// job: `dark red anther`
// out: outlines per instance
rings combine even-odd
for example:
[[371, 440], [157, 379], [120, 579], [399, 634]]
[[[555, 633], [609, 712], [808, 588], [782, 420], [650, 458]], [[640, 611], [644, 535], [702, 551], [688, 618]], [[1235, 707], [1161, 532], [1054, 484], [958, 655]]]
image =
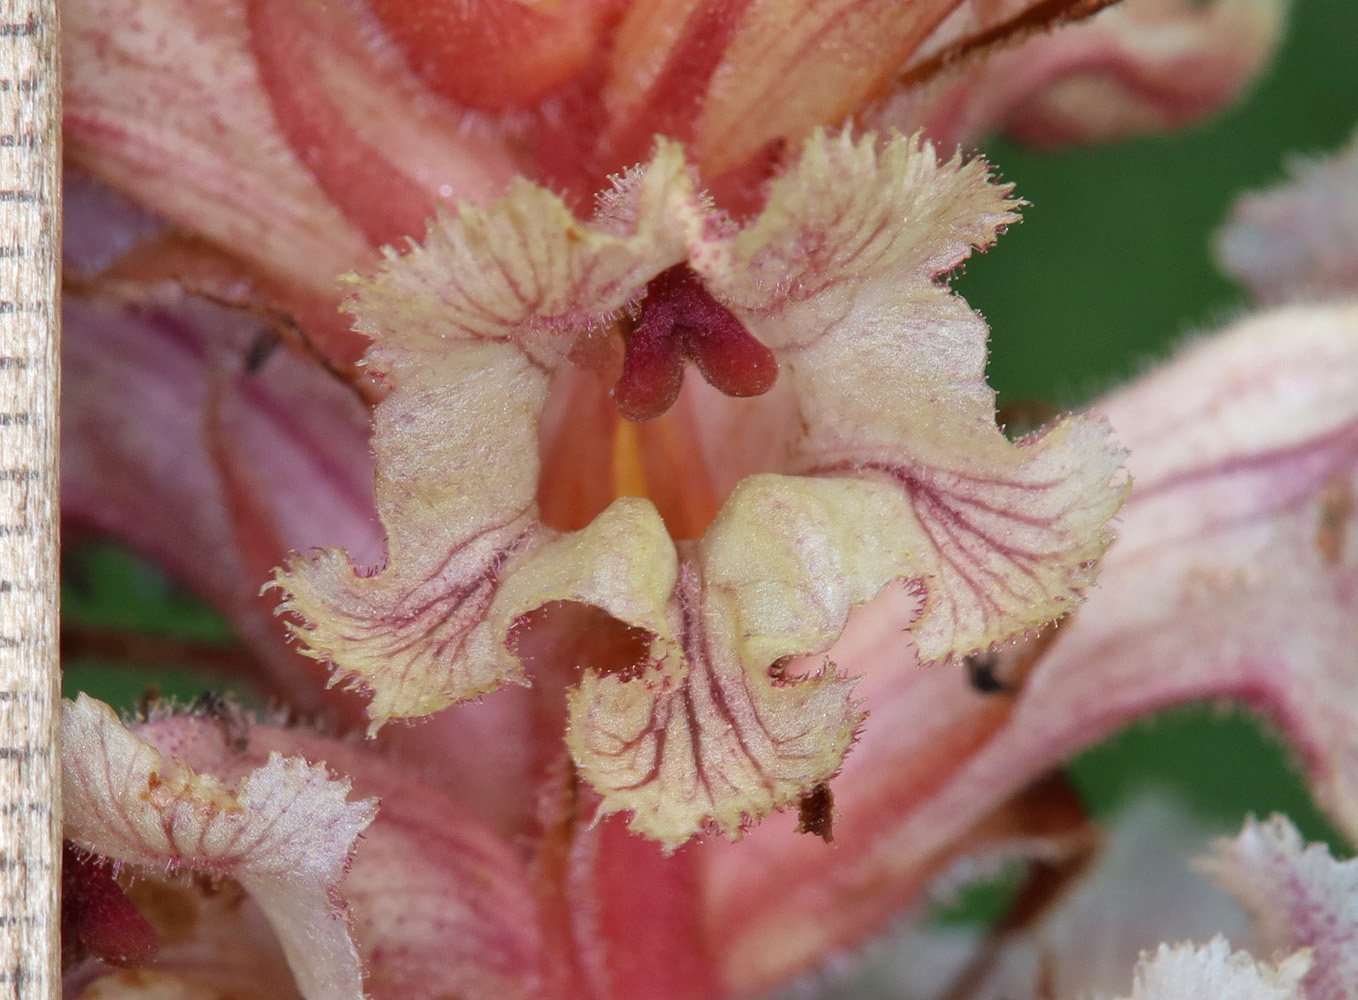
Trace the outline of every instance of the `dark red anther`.
[[105, 859], [79, 852], [68, 842], [64, 844], [62, 866], [62, 932], [63, 966], [71, 964], [85, 954], [91, 954], [114, 966], [133, 967], [148, 964], [158, 951], [159, 941], [156, 932], [129, 900], [113, 877], [110, 863]]
[[649, 281], [638, 320], [627, 341], [623, 372], [612, 392], [615, 404], [622, 416], [637, 423], [659, 418], [676, 400], [682, 384], [684, 358], [692, 360], [709, 383], [728, 396], [757, 396], [769, 390], [777, 378], [778, 364], [772, 351], [756, 339], [734, 315], [711, 296], [688, 264], [677, 264]]

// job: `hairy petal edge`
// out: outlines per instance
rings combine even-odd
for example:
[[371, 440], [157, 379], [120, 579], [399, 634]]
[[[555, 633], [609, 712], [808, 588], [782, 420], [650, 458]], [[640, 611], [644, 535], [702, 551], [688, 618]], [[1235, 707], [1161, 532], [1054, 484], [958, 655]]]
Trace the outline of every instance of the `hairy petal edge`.
[[1246, 952], [1232, 952], [1224, 939], [1216, 938], [1205, 946], [1197, 947], [1186, 944], [1173, 947], [1162, 944], [1154, 954], [1143, 956], [1134, 973], [1134, 984], [1130, 1000], [1197, 1000], [1207, 996], [1229, 1000], [1303, 1000], [1299, 982], [1310, 962], [1305, 952], [1293, 955], [1276, 966], [1257, 961]]
[[1031, 439], [1010, 443], [995, 424], [994, 394], [985, 383], [987, 329], [982, 319], [939, 281], [1017, 217], [1008, 186], [993, 184], [983, 160], [939, 162], [930, 145], [897, 137], [879, 149], [876, 139], [817, 134], [808, 139], [799, 165], [775, 183], [765, 214], [737, 238], [728, 294], [742, 305], [749, 328], [774, 349], [797, 391], [804, 428], [794, 472], [886, 482], [908, 501], [893, 533], [914, 553], [913, 571], [925, 580], [929, 603], [911, 630], [923, 661], [933, 661], [984, 649], [1065, 614], [1093, 579], [1094, 565], [1112, 536], [1103, 526], [1119, 508], [1129, 485], [1119, 470], [1124, 457], [1101, 420], [1071, 416]]
[[361, 968], [338, 887], [349, 864], [357, 837], [377, 813], [374, 800], [348, 802], [349, 782], [331, 777], [324, 766], [275, 754], [233, 788], [162, 754], [124, 728], [110, 707], [85, 695], [62, 704], [63, 796], [66, 836], [77, 846], [117, 862], [172, 872], [184, 869], [236, 879], [257, 902], [276, 931], [306, 1000], [337, 1000], [363, 997]]
[[1215, 856], [1202, 861], [1200, 866], [1225, 888], [1234, 893], [1253, 916], [1267, 947], [1281, 953], [1309, 947], [1313, 963], [1303, 982], [1307, 1000], [1351, 1000], [1358, 995], [1358, 861], [1337, 862], [1324, 844], [1304, 845], [1300, 833], [1285, 816], [1277, 815], [1262, 823], [1251, 818], [1237, 838], [1217, 841]]

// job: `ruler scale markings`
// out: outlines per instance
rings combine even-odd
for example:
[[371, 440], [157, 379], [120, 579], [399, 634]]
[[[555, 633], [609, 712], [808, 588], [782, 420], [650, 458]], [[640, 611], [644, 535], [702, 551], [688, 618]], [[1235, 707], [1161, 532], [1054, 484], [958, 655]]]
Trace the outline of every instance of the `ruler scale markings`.
[[60, 107], [56, 0], [0, 0], [0, 1000], [55, 1000], [59, 995], [58, 895], [60, 858], [59, 759], [57, 755], [57, 578], [56, 574], [58, 314], [60, 231]]

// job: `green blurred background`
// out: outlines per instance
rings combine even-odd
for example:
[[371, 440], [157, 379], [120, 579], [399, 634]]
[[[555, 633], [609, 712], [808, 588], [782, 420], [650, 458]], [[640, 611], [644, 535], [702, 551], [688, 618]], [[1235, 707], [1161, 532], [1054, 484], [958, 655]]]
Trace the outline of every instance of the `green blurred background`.
[[[994, 331], [991, 378], [1003, 401], [1042, 400], [1074, 407], [1166, 355], [1187, 334], [1217, 326], [1246, 307], [1243, 294], [1214, 269], [1208, 243], [1238, 193], [1279, 181], [1287, 155], [1323, 152], [1341, 147], [1358, 123], [1358, 5], [1347, 0], [1296, 0], [1286, 43], [1271, 69], [1242, 104], [1198, 130], [1090, 150], [1037, 154], [1001, 141], [988, 146], [991, 160], [1031, 206], [992, 252], [975, 260], [956, 285], [988, 318]], [[1070, 773], [1096, 815], [1106, 815], [1146, 786], [1170, 787], [1205, 817], [1236, 829], [1245, 813], [1288, 812], [1310, 838], [1331, 839], [1334, 835], [1312, 806], [1283, 747], [1242, 714], [1202, 708], [1178, 710], [1140, 725], [1073, 762]], [[167, 648], [196, 643], [216, 647], [230, 642], [229, 630], [207, 610], [175, 590], [156, 570], [111, 547], [96, 545], [71, 552], [64, 595], [66, 621], [84, 637], [131, 629], [168, 637]], [[84, 689], [129, 709], [150, 684], [183, 700], [230, 687], [221, 680], [175, 669], [116, 666], [85, 656], [68, 661], [66, 692]]]

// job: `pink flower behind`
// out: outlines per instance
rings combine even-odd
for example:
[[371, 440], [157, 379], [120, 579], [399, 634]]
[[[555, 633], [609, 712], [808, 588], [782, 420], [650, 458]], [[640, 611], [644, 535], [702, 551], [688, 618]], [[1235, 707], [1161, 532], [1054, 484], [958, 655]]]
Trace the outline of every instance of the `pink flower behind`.
[[[1025, 851], [1023, 817], [995, 812], [1076, 752], [1136, 719], [1175, 704], [1206, 700], [1244, 702], [1274, 721], [1298, 751], [1320, 803], [1346, 833], [1358, 837], [1355, 733], [1358, 559], [1353, 507], [1343, 502], [1358, 486], [1358, 307], [1292, 308], [1249, 318], [1098, 405], [1130, 448], [1134, 488], [1118, 519], [1119, 536], [1104, 560], [1099, 584], [1035, 662], [1022, 645], [1000, 652], [994, 671], [1004, 690], [986, 696], [949, 671], [875, 670], [859, 687], [870, 722], [834, 784], [838, 812], [833, 853], [793, 833], [791, 821], [770, 822], [737, 846], [712, 846], [705, 878], [712, 938], [725, 943], [726, 979], [754, 993], [868, 932], [916, 894], [943, 863], [992, 839], [1008, 838]], [[870, 606], [850, 622], [842, 643], [850, 648], [883, 649], [897, 631], [889, 616]]]

